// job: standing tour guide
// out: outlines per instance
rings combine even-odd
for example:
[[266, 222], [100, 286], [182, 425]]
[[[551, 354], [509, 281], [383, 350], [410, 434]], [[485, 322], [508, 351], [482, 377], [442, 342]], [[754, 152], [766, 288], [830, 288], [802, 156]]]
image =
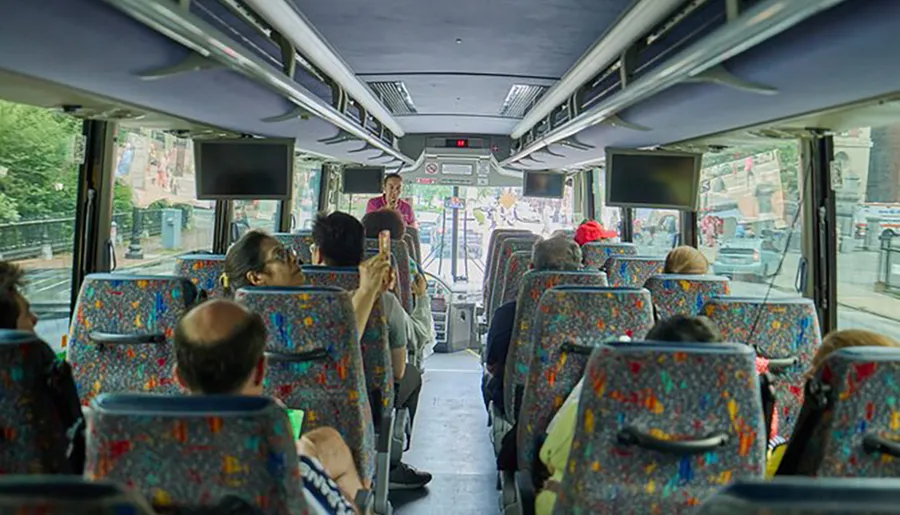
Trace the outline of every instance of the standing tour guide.
[[398, 211], [402, 217], [404, 222], [408, 226], [417, 228], [415, 216], [411, 204], [401, 198], [403, 186], [403, 180], [401, 176], [395, 173], [385, 175], [383, 183], [383, 194], [368, 201], [366, 214], [386, 208]]

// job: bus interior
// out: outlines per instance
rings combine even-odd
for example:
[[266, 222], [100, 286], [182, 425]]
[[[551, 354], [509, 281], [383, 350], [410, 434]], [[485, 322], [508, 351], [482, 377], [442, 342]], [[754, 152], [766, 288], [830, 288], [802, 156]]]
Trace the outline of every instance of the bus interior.
[[[529, 418], [532, 411], [556, 411], [573, 387], [554, 388], [557, 372], [588, 378], [605, 370], [597, 346], [631, 364], [635, 347], [598, 328], [621, 312], [594, 300], [573, 301], [565, 295], [647, 295], [658, 315], [670, 290], [690, 290], [690, 279], [660, 276], [667, 253], [678, 246], [696, 247], [708, 261], [710, 281], [726, 285], [718, 294], [673, 304], [671, 314], [708, 315], [740, 354], [748, 347], [791, 372], [775, 376], [776, 410], [789, 394], [806, 413], [804, 372], [823, 337], [837, 330], [862, 329], [900, 340], [900, 195], [900, 60], [890, 55], [900, 26], [900, 3], [893, 0], [460, 0], [453, 2], [332, 0], [8, 0], [0, 5], [0, 256], [26, 271], [22, 292], [39, 318], [36, 335], [62, 357], [71, 350], [89, 284], [178, 275], [186, 256], [221, 256], [250, 228], [298, 242], [297, 253], [309, 263], [311, 230], [318, 214], [344, 211], [362, 219], [372, 194], [344, 194], [342, 170], [349, 167], [376, 167], [403, 177], [403, 197], [415, 210], [418, 237], [405, 248], [426, 277], [436, 343], [425, 364], [418, 414], [407, 434], [405, 460], [435, 476], [425, 490], [374, 492], [373, 513], [536, 513], [517, 473], [497, 472], [497, 455], [506, 431], [518, 431], [519, 448], [550, 422]], [[681, 438], [658, 418], [643, 420], [657, 447], [617, 435], [602, 446], [597, 426], [619, 424], [614, 407], [589, 407], [583, 390], [572, 457], [554, 513], [755, 513], [782, 508], [804, 513], [900, 513], [900, 483], [813, 481], [785, 477], [763, 482], [761, 443], [716, 469], [714, 452], [684, 451], [673, 459], [660, 443]], [[887, 374], [879, 391], [850, 387], [851, 402], [840, 407], [861, 426], [833, 432], [820, 469], [791, 475], [896, 479], [898, 408], [895, 404], [900, 353], [840, 354], [839, 358]], [[224, 138], [287, 138], [295, 142], [291, 198], [198, 200], [194, 142]], [[701, 156], [692, 209], [609, 205], [607, 149], [683, 152]], [[601, 258], [587, 266], [605, 273], [602, 285], [561, 286], [526, 281], [534, 241], [573, 232], [585, 220], [597, 220], [608, 236]], [[499, 418], [484, 399], [486, 341], [495, 309], [516, 298], [535, 312], [515, 312], [524, 360], [516, 363], [518, 413]], [[577, 334], [551, 335], [552, 294], [583, 318], [594, 308], [600, 321]], [[526, 195], [524, 178], [535, 171], [562, 177], [562, 193], [551, 198]], [[730, 302], [757, 307], [747, 329], [735, 330], [739, 316], [716, 318], [717, 308]], [[160, 508], [160, 490], [149, 480], [113, 478]], [[48, 474], [37, 496], [71, 502], [71, 490]], [[637, 282], [613, 269], [639, 257], [656, 267]], [[796, 446], [799, 411], [780, 416], [784, 439]], [[630, 456], [648, 468], [612, 473], [609, 455]], [[19, 474], [0, 486], [0, 512], [20, 485]], [[1, 452], [0, 472], [37, 473], [14, 467], [17, 454]], [[648, 353], [699, 351], [650, 346]], [[814, 332], [813, 348], [797, 349]], [[296, 513], [263, 506], [264, 513]]]

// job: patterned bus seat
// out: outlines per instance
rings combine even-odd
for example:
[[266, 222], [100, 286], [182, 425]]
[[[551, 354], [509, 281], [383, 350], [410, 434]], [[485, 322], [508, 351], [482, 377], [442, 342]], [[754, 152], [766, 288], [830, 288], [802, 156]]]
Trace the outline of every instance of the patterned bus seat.
[[492, 317], [493, 311], [500, 307], [500, 297], [503, 291], [504, 285], [504, 273], [506, 269], [506, 265], [511, 257], [516, 252], [527, 251], [530, 258], [534, 245], [539, 239], [536, 235], [527, 235], [520, 237], [517, 235], [514, 237], [505, 238], [498, 242], [499, 249], [496, 258], [491, 296], [487, 308], [486, 313], [488, 313], [488, 324]]
[[538, 451], [537, 438], [544, 434], [550, 421], [582, 376], [589, 356], [594, 348], [601, 344], [617, 340], [624, 335], [632, 339], [643, 339], [653, 325], [652, 304], [648, 290], [581, 286], [560, 286], [549, 290], [542, 295], [537, 307], [537, 316], [532, 334], [533, 348], [518, 423], [517, 446], [519, 454], [518, 463], [520, 470], [530, 470]]
[[237, 291], [236, 299], [264, 318], [268, 329], [267, 353], [268, 369], [264, 386], [266, 393], [279, 399], [292, 409], [305, 410], [303, 429], [308, 431], [323, 426], [333, 427], [341, 432], [352, 452], [362, 478], [373, 479], [375, 463], [374, 423], [368, 398], [360, 348], [350, 295], [342, 289], [319, 287], [282, 288], [272, 287], [252, 287]]
[[294, 436], [285, 410], [269, 397], [235, 396], [165, 396], [133, 394], [101, 395], [95, 399], [89, 414], [85, 477], [94, 480], [109, 480], [124, 484], [142, 494], [157, 508], [216, 505], [226, 495], [236, 495], [267, 513], [291, 515], [305, 513], [300, 468]]
[[224, 293], [220, 279], [224, 271], [225, 256], [214, 254], [189, 254], [180, 256], [176, 260], [175, 275], [190, 279], [197, 289], [206, 292], [209, 297], [222, 297]]
[[518, 251], [512, 253], [506, 264], [502, 281], [503, 288], [500, 294], [499, 300], [496, 304], [495, 309], [505, 304], [516, 300], [522, 279], [526, 273], [530, 270], [532, 253], [531, 251]]
[[642, 288], [649, 278], [663, 273], [666, 258], [635, 256], [609, 256], [602, 269], [607, 275], [610, 286], [615, 287]]
[[142, 496], [113, 482], [105, 481], [90, 481], [81, 477], [58, 475], [51, 476], [31, 475], [29, 476], [8, 476], [0, 477], [0, 515], [155, 515], [156, 513]]
[[[391, 240], [391, 253], [396, 264], [397, 279], [397, 283], [400, 293], [399, 298], [406, 311], [411, 312], [413, 307], [412, 300], [410, 260], [410, 255], [404, 242], [400, 240]], [[371, 252], [379, 250], [379, 243], [377, 239], [366, 239], [366, 249]]]
[[601, 269], [609, 257], [616, 256], [630, 256], [637, 255], [637, 247], [631, 243], [612, 243], [595, 241], [585, 244], [582, 248], [583, 259], [585, 266]]
[[765, 469], [766, 438], [754, 352], [749, 346], [738, 344], [614, 343], [596, 350], [590, 359], [584, 377], [585, 385], [580, 398], [575, 433], [565, 475], [556, 504], [556, 513], [639, 514], [688, 513], [724, 486], [736, 480], [762, 477]]
[[[406, 242], [409, 253], [413, 260], [417, 263], [421, 263], [421, 255], [420, 248], [418, 244], [417, 239], [411, 233], [407, 232], [404, 234], [403, 240]], [[407, 231], [410, 229], [407, 227]]]
[[314, 243], [311, 230], [303, 230], [292, 233], [275, 233], [271, 235], [283, 244], [293, 249], [297, 254], [302, 264], [308, 264], [312, 263], [311, 245]]
[[779, 432], [785, 437], [789, 436], [802, 406], [805, 375], [812, 363], [812, 359], [821, 344], [821, 337], [816, 309], [812, 300], [803, 298], [785, 299], [722, 297], [710, 299], [701, 312], [715, 322], [725, 340], [747, 344], [755, 347], [759, 355], [770, 359], [770, 370], [775, 380], [773, 384], [776, 394], [776, 408], [779, 413]]
[[724, 277], [711, 275], [692, 275], [662, 274], [654, 276], [647, 280], [645, 286], [651, 293], [658, 318], [663, 320], [678, 314], [693, 316], [699, 315], [705, 303], [711, 298], [730, 295], [730, 285], [728, 279]]
[[483, 283], [485, 288], [485, 294], [483, 300], [485, 308], [489, 303], [496, 265], [496, 256], [499, 250], [498, 245], [498, 241], [511, 236], [520, 236], [532, 234], [531, 231], [518, 229], [495, 229], [490, 236], [486, 254], [485, 267], [485, 274]]
[[[379, 299], [374, 305], [360, 343], [368, 393], [373, 410], [374, 421], [378, 424], [383, 413], [389, 413], [394, 408], [394, 382], [392, 364], [386, 321], [384, 314], [382, 301]], [[340, 267], [304, 266], [303, 271], [310, 286], [333, 286], [349, 291], [359, 287], [359, 272], [357, 267]]]
[[3, 387], [0, 405], [0, 432], [3, 436], [0, 448], [0, 474], [53, 474], [73, 472], [66, 458], [66, 450], [68, 445], [66, 415], [56, 403], [65, 399], [54, 399], [54, 393], [47, 388], [48, 382], [56, 380], [67, 382], [62, 387], [74, 392], [74, 385], [65, 365], [57, 360], [51, 348], [32, 333], [9, 330], [0, 330], [0, 383]]
[[826, 477], [900, 478], [900, 445], [897, 440], [900, 427], [900, 387], [897, 382], [900, 375], [900, 349], [876, 347], [856, 347], [842, 349], [831, 354], [813, 379], [807, 384], [804, 405], [777, 473]]
[[530, 271], [524, 275], [517, 301], [512, 333], [504, 371], [504, 400], [507, 420], [513, 421], [517, 415], [517, 407], [527, 376], [530, 359], [534, 351], [532, 344], [531, 333], [537, 317], [537, 306], [541, 295], [552, 287], [566, 285], [597, 286], [607, 286], [606, 274], [595, 271], [573, 271], [569, 272], [549, 271]]
[[101, 393], [140, 392], [177, 393], [179, 389], [172, 377], [174, 354], [172, 340], [177, 322], [195, 303], [198, 291], [189, 279], [179, 277], [106, 274], [90, 274], [85, 279], [80, 291], [71, 325], [66, 360], [71, 364], [76, 385], [83, 404], [87, 405], [93, 397]]
[[900, 513], [900, 480], [893, 478], [816, 478], [783, 476], [768, 480], [752, 479], [738, 481], [725, 487], [696, 510], [697, 515], [854, 515], [893, 514]]

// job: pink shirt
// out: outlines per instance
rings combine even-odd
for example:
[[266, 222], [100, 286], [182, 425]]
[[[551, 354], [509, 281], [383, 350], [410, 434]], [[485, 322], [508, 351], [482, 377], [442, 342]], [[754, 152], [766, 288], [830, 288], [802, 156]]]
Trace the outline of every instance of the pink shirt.
[[[396, 210], [400, 213], [406, 225], [413, 227], [417, 227], [416, 221], [412, 206], [403, 199], [399, 199]], [[384, 195], [369, 200], [367, 205], [366, 212], [367, 214], [388, 207], [387, 201]]]

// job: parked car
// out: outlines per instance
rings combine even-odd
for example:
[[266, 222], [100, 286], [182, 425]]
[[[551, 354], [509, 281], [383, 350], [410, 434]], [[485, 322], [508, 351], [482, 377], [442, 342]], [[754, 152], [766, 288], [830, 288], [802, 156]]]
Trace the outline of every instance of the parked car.
[[715, 262], [712, 265], [714, 274], [732, 277], [741, 275], [752, 276], [760, 280], [764, 280], [773, 276], [778, 272], [778, 267], [782, 256], [782, 252], [771, 239], [751, 238], [736, 238], [725, 241], [718, 250]]

